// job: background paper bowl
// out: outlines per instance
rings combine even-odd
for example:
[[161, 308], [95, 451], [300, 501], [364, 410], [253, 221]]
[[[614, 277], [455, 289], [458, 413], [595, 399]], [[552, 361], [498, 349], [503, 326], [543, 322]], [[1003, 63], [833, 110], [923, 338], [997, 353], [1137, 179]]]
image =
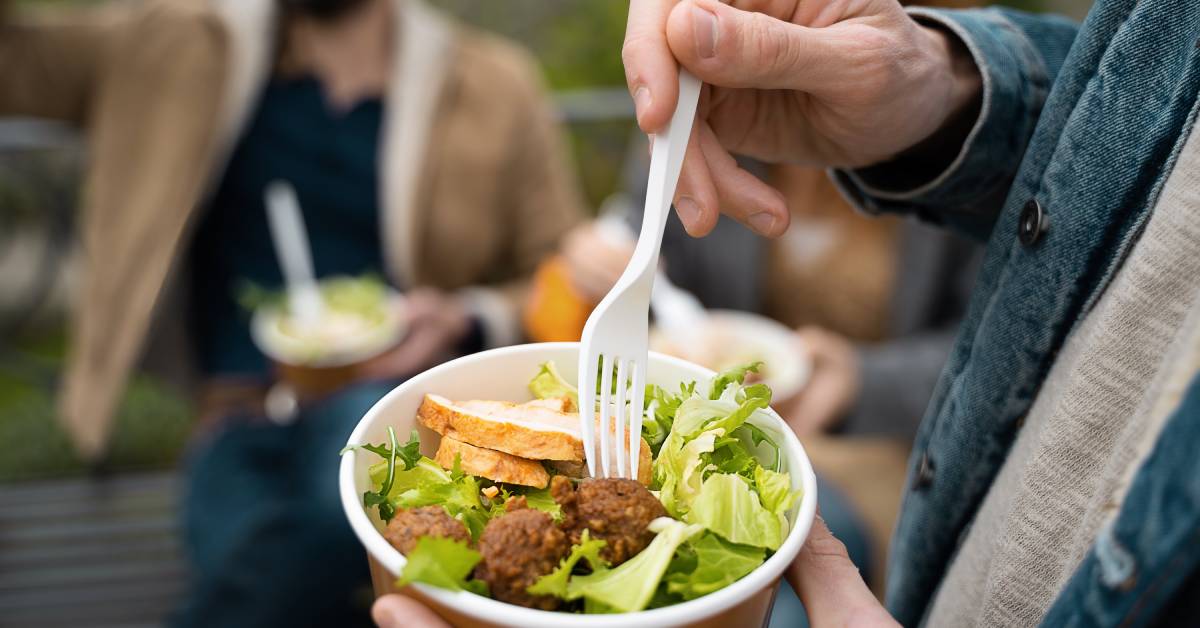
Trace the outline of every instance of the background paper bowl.
[[322, 347], [317, 351], [312, 344], [282, 332], [279, 324], [283, 311], [279, 308], [266, 307], [257, 309], [251, 320], [251, 335], [255, 344], [274, 364], [281, 382], [285, 382], [299, 395], [307, 397], [321, 396], [340, 389], [358, 379], [360, 366], [397, 346], [408, 332], [403, 297], [394, 292], [389, 292], [385, 321], [334, 346]]
[[760, 359], [764, 364], [764, 382], [772, 388], [774, 402], [786, 402], [798, 394], [807, 382], [811, 373], [811, 361], [791, 329], [775, 320], [748, 311], [709, 310], [705, 327], [696, 332], [699, 338], [693, 347], [678, 347], [664, 334], [656, 330], [651, 336], [651, 349], [720, 370], [721, 365], [707, 363], [716, 360], [732, 361], [730, 366]]
[[[817, 503], [816, 482], [810, 462], [797, 438], [775, 412], [769, 412], [769, 421], [755, 423], [780, 442], [785, 468], [790, 473], [794, 488], [803, 489], [804, 496], [789, 514], [791, 530], [779, 550], [755, 571], [728, 587], [698, 599], [668, 607], [634, 613], [605, 615], [586, 615], [551, 612], [523, 608], [465, 592], [453, 592], [418, 584], [405, 590], [456, 626], [518, 626], [524, 628], [544, 628], [666, 626], [763, 626], [768, 618], [783, 569], [794, 560], [809, 532]], [[362, 418], [349, 439], [350, 444], [387, 442], [387, 426], [393, 427], [401, 438], [417, 425], [414, 415], [425, 393], [436, 393], [455, 400], [480, 399], [524, 401], [531, 397], [526, 386], [543, 362], [554, 361], [568, 381], [576, 379], [578, 343], [549, 343], [516, 346], [492, 350], [454, 360], [416, 376], [387, 394]], [[375, 509], [366, 510], [361, 502], [364, 491], [372, 490], [367, 468], [380, 459], [372, 453], [352, 450], [340, 461], [339, 484], [343, 506], [354, 531], [367, 550], [377, 596], [393, 590], [393, 584], [406, 559], [384, 539]], [[709, 370], [676, 358], [651, 353], [648, 368], [649, 382], [675, 390], [683, 382], [697, 381], [703, 387], [714, 374]], [[437, 449], [438, 435], [420, 426], [423, 453], [430, 457]]]

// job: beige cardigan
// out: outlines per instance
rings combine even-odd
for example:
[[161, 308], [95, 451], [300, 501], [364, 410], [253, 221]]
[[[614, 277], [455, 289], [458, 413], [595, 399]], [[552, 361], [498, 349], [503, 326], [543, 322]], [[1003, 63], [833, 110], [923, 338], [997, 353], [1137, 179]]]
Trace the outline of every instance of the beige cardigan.
[[[60, 119], [79, 126], [88, 139], [89, 157], [80, 220], [85, 260], [84, 282], [74, 309], [71, 346], [59, 404], [61, 420], [83, 456], [93, 458], [103, 453], [117, 403], [155, 320], [180, 316], [161, 305], [198, 214], [270, 73], [276, 21], [275, 0], [149, 0], [70, 14], [64, 19], [0, 22], [0, 115], [28, 115]], [[489, 344], [505, 344], [519, 339], [519, 307], [524, 280], [581, 214], [581, 204], [560, 133], [544, 95], [534, 62], [515, 46], [451, 23], [415, 0], [397, 0], [398, 42], [389, 90], [380, 163], [383, 206], [380, 230], [390, 273], [404, 286], [431, 286], [464, 294], [483, 321]]]

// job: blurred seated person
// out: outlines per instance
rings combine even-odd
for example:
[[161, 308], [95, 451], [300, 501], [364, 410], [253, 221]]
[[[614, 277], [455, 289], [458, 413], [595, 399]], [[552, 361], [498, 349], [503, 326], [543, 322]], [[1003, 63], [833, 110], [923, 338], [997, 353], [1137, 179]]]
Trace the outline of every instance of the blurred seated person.
[[[578, 219], [580, 203], [561, 136], [531, 57], [510, 44], [455, 23], [415, 0], [149, 0], [18, 21], [0, 2], [0, 114], [57, 118], [85, 130], [90, 157], [80, 222], [88, 265], [71, 330], [71, 354], [61, 396], [61, 419], [84, 457], [103, 458], [115, 403], [150, 336], [183, 320], [194, 348], [204, 423], [189, 460], [184, 526], [192, 565], [192, 590], [175, 623], [184, 626], [354, 625], [368, 622], [369, 584], [364, 554], [346, 522], [336, 491], [338, 452], [365, 411], [397, 382], [454, 355], [518, 341], [522, 292], [532, 270]], [[277, 373], [251, 340], [248, 313], [237, 304], [237, 293], [247, 282], [275, 290], [283, 286], [264, 212], [264, 189], [275, 180], [291, 182], [303, 212], [317, 276], [378, 274], [407, 297], [408, 335], [393, 350], [361, 367], [353, 384], [325, 396], [296, 398], [298, 409], [266, 420], [266, 400]], [[185, 362], [181, 353], [166, 353], [169, 362]]]
[[[662, 248], [664, 270], [673, 283], [695, 295], [708, 309], [730, 309], [760, 313], [795, 329], [796, 351], [804, 352], [812, 363], [811, 377], [796, 396], [772, 404], [804, 440], [822, 479], [822, 513], [866, 575], [880, 572], [900, 495], [898, 483], [903, 479], [906, 454], [950, 349], [973, 281], [981, 249], [951, 233], [909, 221], [859, 215], [842, 199], [823, 171], [792, 166], [745, 166], [786, 194], [793, 225], [781, 239], [764, 240], [724, 215], [712, 233], [701, 240], [688, 236], [674, 212], [669, 217]], [[533, 337], [563, 339], [578, 334], [589, 310], [614, 285], [632, 253], [632, 244], [617, 241], [594, 222], [574, 229], [564, 242], [560, 257], [544, 264], [534, 296], [537, 306], [556, 311], [556, 325], [530, 310], [527, 324]], [[624, 215], [634, 234], [640, 227], [648, 161], [640, 139], [630, 151], [626, 193], [612, 197], [601, 211]], [[856, 438], [817, 439], [821, 431]], [[556, 278], [558, 298], [546, 298]], [[576, 314], [566, 303], [579, 302]]]

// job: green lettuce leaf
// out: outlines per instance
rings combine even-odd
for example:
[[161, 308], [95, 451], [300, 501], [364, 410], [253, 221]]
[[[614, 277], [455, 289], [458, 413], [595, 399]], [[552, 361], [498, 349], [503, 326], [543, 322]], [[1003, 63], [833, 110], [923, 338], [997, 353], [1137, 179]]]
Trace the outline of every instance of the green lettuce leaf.
[[764, 409], [770, 405], [769, 389], [766, 396], [749, 396], [744, 400], [731, 412], [719, 419], [709, 422], [704, 425], [705, 430], [721, 429], [722, 434], [729, 435], [744, 424], [756, 412]]
[[450, 590], [468, 590], [479, 592], [478, 584], [468, 583], [467, 579], [476, 565], [481, 559], [481, 555], [464, 542], [442, 537], [422, 537], [417, 540], [415, 548], [407, 556], [407, 561], [396, 584], [401, 587], [418, 582]]
[[752, 456], [739, 438], [735, 437], [722, 437], [715, 442], [714, 450], [708, 458], [715, 471], [723, 473], [731, 473], [751, 477], [757, 465], [756, 459]]
[[416, 508], [432, 505], [440, 505], [452, 516], [464, 523], [473, 539], [477, 539], [492, 516], [492, 510], [483, 504], [480, 494], [481, 487], [478, 478], [461, 473], [457, 457], [454, 466], [447, 479], [436, 477], [432, 481], [426, 478], [418, 479], [415, 486], [388, 498], [395, 508]]
[[757, 463], [750, 455], [748, 450], [733, 434], [755, 414], [769, 405], [769, 391], [755, 390], [753, 395], [747, 397], [740, 385], [730, 384], [720, 399], [706, 399], [696, 394], [679, 405], [670, 433], [664, 441], [654, 465], [655, 484], [660, 488], [660, 500], [669, 513], [677, 517], [689, 511], [693, 500], [698, 493], [705, 473], [714, 470], [727, 473], [738, 473], [750, 478]]
[[539, 510], [548, 514], [557, 522], [561, 521], [563, 517], [561, 506], [554, 500], [548, 488], [530, 490], [523, 493], [528, 506], [533, 509]]
[[700, 490], [706, 465], [702, 455], [713, 451], [719, 433], [714, 431], [704, 433], [677, 447], [676, 443], [683, 440], [669, 437], [654, 465], [655, 479], [660, 487], [659, 499], [671, 516], [679, 517], [689, 510], [693, 500]]
[[775, 550], [781, 545], [787, 529], [786, 518], [765, 508], [744, 477], [732, 474], [713, 474], [705, 480], [686, 517], [687, 521], [698, 524], [732, 542]]
[[791, 488], [791, 480], [789, 475], [772, 471], [759, 466], [755, 468], [754, 475], [755, 489], [764, 508], [775, 514], [785, 514], [800, 497], [802, 492], [798, 490], [794, 491]]
[[[339, 276], [322, 279], [318, 287], [324, 302], [330, 309], [358, 314], [368, 321], [379, 322], [385, 318], [389, 288], [383, 278], [374, 274], [367, 274], [359, 277]], [[242, 308], [251, 311], [266, 307], [278, 307], [286, 310], [288, 303], [284, 290], [266, 288], [254, 282], [239, 283], [236, 299]]]
[[677, 548], [683, 543], [703, 529], [700, 525], [691, 525], [665, 517], [661, 517], [651, 522], [649, 528], [657, 534], [651, 544], [628, 561], [615, 568], [583, 576], [574, 576], [568, 581], [566, 600], [585, 598], [585, 610], [592, 612], [632, 612], [644, 609], [652, 598]]
[[[393, 491], [397, 474], [397, 461], [401, 461], [405, 470], [414, 468], [421, 458], [419, 450], [420, 446], [419, 436], [416, 429], [412, 430], [409, 441], [402, 447], [399, 446], [394, 429], [389, 426], [388, 433], [390, 444], [371, 445], [367, 444], [359, 447], [385, 458], [380, 474], [377, 476], [374, 469], [370, 470], [373, 482], [380, 486], [379, 490], [365, 492], [363, 498], [365, 507], [377, 506], [381, 519], [387, 523], [394, 516], [395, 508], [387, 498]], [[342, 453], [350, 449], [348, 446]]]
[[[392, 497], [409, 490], [426, 484], [447, 483], [452, 481], [450, 474], [443, 469], [432, 459], [421, 457], [413, 466], [403, 471], [396, 473], [388, 496]], [[375, 473], [375, 467], [370, 470]]]
[[653, 455], [657, 456], [667, 436], [671, 431], [676, 414], [680, 405], [695, 394], [695, 382], [681, 385], [679, 394], [668, 393], [665, 389], [653, 384], [647, 385], [644, 396], [645, 402], [645, 418], [643, 422], [643, 437], [649, 445]]
[[366, 275], [361, 277], [335, 277], [322, 280], [319, 286], [325, 304], [331, 309], [358, 314], [368, 321], [382, 322], [386, 316], [388, 287], [378, 275]]
[[752, 372], [757, 373], [761, 367], [763, 363], [760, 361], [738, 366], [719, 373], [712, 381], [710, 388], [710, 399], [719, 399], [725, 391], [731, 384], [735, 384], [739, 386], [744, 383], [746, 376]]
[[748, 574], [765, 561], [765, 550], [761, 548], [730, 543], [713, 534], [706, 533], [689, 541], [694, 567], [686, 573], [678, 572], [670, 573], [666, 578], [668, 592], [685, 600], [694, 599], [723, 588]]
[[724, 435], [718, 431], [700, 433], [705, 424], [733, 412], [737, 408], [733, 404], [718, 400], [707, 400], [694, 394], [679, 405], [672, 423], [671, 431], [665, 439], [653, 464], [654, 485], [659, 487], [659, 498], [670, 515], [677, 517], [689, 510], [691, 501], [699, 489], [706, 463], [700, 456], [714, 451], [716, 439]]
[[675, 437], [684, 440], [690, 439], [702, 431], [706, 431], [706, 426], [710, 423], [733, 414], [738, 409], [738, 405], [732, 401], [723, 399], [711, 400], [696, 395], [687, 399], [679, 406], [674, 419], [671, 432], [668, 436], [668, 441]]
[[576, 387], [564, 379], [558, 371], [554, 362], [546, 362], [541, 365], [539, 372], [529, 383], [529, 389], [534, 396], [539, 399], [569, 397], [576, 408], [578, 408], [578, 392]]
[[663, 424], [658, 421], [654, 418], [652, 413], [647, 413], [643, 420], [642, 429], [642, 437], [647, 443], [651, 450], [652, 456], [657, 456], [669, 432], [669, 428], [664, 428]]
[[454, 469], [448, 472], [433, 460], [420, 456], [410, 468], [394, 473], [389, 490], [384, 494], [382, 486], [387, 481], [388, 463], [380, 463], [371, 467], [369, 471], [372, 482], [381, 487], [376, 493], [386, 498], [379, 508], [390, 511], [388, 518], [399, 508], [415, 508], [431, 505], [440, 505], [452, 516], [462, 521], [474, 539], [478, 538], [487, 522], [494, 516], [504, 512], [502, 507], [490, 501], [486, 503], [480, 494], [481, 486], [478, 478], [463, 474], [459, 468], [457, 458]]
[[568, 582], [577, 563], [581, 560], [586, 560], [594, 575], [607, 570], [609, 563], [601, 557], [600, 553], [606, 542], [601, 539], [591, 539], [589, 531], [585, 529], [581, 536], [580, 542], [572, 547], [570, 554], [560, 562], [559, 566], [552, 572], [542, 577], [533, 585], [527, 588], [527, 592], [534, 595], [553, 595], [561, 598], [567, 596]]
[[764, 431], [753, 423], [747, 422], [740, 427], [735, 433], [737, 437], [748, 443], [750, 451], [755, 451], [763, 442], [767, 443], [768, 447], [773, 451], [773, 455], [769, 464], [757, 461], [770, 469], [779, 472], [782, 468], [782, 457], [780, 446]]

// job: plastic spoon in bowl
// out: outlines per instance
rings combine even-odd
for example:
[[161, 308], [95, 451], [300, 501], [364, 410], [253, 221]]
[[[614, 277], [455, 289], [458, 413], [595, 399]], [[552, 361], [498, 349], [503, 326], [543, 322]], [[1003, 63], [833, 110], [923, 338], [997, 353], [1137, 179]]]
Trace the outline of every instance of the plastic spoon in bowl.
[[293, 186], [285, 181], [274, 181], [267, 186], [264, 194], [270, 232], [285, 281], [289, 309], [298, 326], [304, 329], [310, 329], [317, 326], [323, 317], [324, 304], [314, 274], [310, 247], [301, 211]]

